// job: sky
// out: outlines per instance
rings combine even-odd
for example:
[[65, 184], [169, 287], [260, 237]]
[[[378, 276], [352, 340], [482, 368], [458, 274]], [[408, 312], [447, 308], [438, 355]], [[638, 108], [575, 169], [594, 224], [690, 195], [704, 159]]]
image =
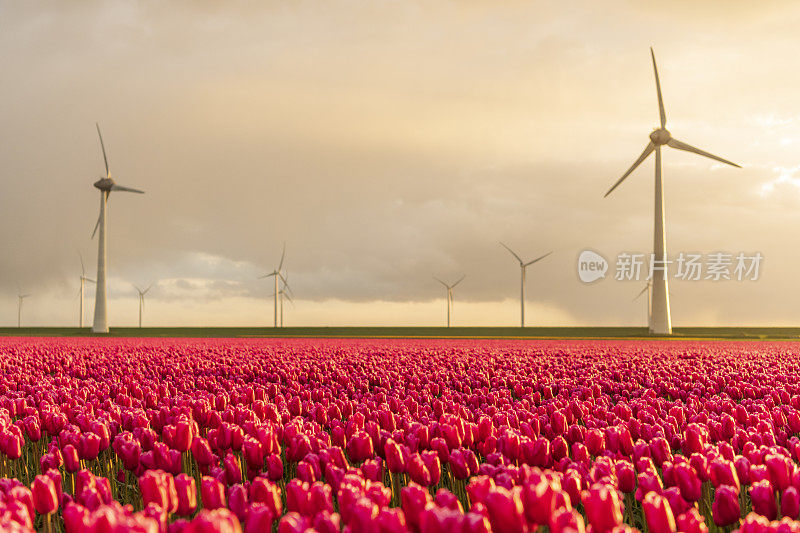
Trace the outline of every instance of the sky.
[[[286, 325], [441, 325], [445, 318], [445, 292], [434, 276], [450, 281], [467, 276], [455, 290], [454, 325], [515, 325], [519, 323], [519, 265], [498, 242], [503, 241], [526, 260], [554, 252], [527, 270], [527, 325], [645, 325], [646, 302], [634, 298], [646, 282], [613, 280], [618, 253], [653, 251], [653, 157], [607, 198], [602, 196], [640, 154], [659, 119], [649, 46], [654, 46], [670, 130], [676, 138], [743, 165], [741, 170], [669, 148], [663, 154], [668, 253], [760, 252], [764, 256], [758, 281], [669, 281], [674, 326], [797, 325], [800, 320], [796, 228], [800, 222], [800, 130], [798, 28], [800, 7], [796, 2], [390, 1], [68, 2], [0, 1], [0, 325], [16, 325], [18, 284], [24, 294], [23, 325], [77, 325], [80, 253], [90, 277], [96, 274], [97, 241], [90, 238], [99, 210], [99, 192], [91, 186], [105, 171], [94, 122], [102, 128], [113, 179], [147, 194], [113, 193], [109, 203], [109, 319], [112, 326], [134, 325], [139, 320], [135, 285], [155, 284], [146, 298], [145, 325], [272, 325], [272, 282], [257, 278], [275, 269], [286, 242], [285, 268], [295, 301], [284, 308]], [[590, 248], [610, 262], [607, 277], [587, 285], [578, 278], [577, 257]], [[94, 293], [88, 288], [86, 319], [90, 320]]]

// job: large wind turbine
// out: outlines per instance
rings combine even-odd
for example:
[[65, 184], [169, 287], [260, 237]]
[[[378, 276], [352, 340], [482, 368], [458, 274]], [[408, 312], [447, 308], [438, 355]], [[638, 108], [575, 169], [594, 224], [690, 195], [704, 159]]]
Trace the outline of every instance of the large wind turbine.
[[521, 310], [521, 327], [525, 327], [525, 292], [526, 270], [527, 267], [543, 259], [551, 254], [553, 252], [549, 252], [535, 259], [528, 262], [524, 262], [519, 255], [506, 245], [501, 242], [499, 243], [505, 248], [518, 260], [521, 270], [520, 300]]
[[85, 269], [83, 260], [82, 256], [79, 251], [82, 272], [80, 278], [80, 290], [79, 294], [80, 304], [80, 310], [79, 327], [82, 328], [84, 327], [84, 302], [85, 282], [96, 283], [96, 281], [92, 279], [85, 276]]
[[274, 277], [274, 327], [278, 328], [278, 311], [279, 287], [278, 281], [281, 280], [286, 284], [286, 280], [282, 273], [282, 267], [285, 255], [285, 243], [284, 243], [281, 257], [278, 268], [267, 274], [258, 278], [262, 279], [270, 277]]
[[138, 286], [134, 285], [138, 293], [139, 299], [139, 328], [143, 327], [142, 326], [142, 319], [144, 304], [144, 297], [147, 293], [152, 288], [153, 284], [152, 284], [142, 291]]
[[22, 294], [21, 288], [20, 288], [18, 283], [18, 326], [16, 327], [20, 328], [21, 326], [21, 312], [22, 308], [23, 300], [28, 297], [32, 295], [28, 294]]
[[446, 291], [447, 322], [448, 329], [451, 325], [451, 315], [453, 303], [453, 288], [459, 284], [465, 277], [465, 275], [461, 275], [463, 276], [457, 281], [450, 285], [449, 285], [440, 279], [435, 277], [434, 278], [445, 287]]
[[106, 153], [99, 125], [96, 124], [103, 154], [106, 172], [106, 177], [102, 178], [93, 184], [100, 192], [100, 212], [92, 237], [99, 231], [98, 246], [98, 261], [96, 283], [96, 293], [94, 313], [94, 321], [92, 331], [96, 333], [108, 333], [107, 302], [107, 276], [106, 267], [107, 263], [106, 246], [107, 237], [106, 233], [107, 225], [107, 219], [106, 215], [109, 196], [112, 191], [130, 192], [143, 194], [144, 191], [117, 185], [111, 177]]
[[660, 127], [653, 130], [649, 136], [650, 140], [641, 155], [616, 183], [609, 189], [605, 196], [607, 196], [629, 176], [651, 153], [655, 151], [655, 201], [654, 246], [653, 260], [654, 262], [651, 307], [652, 323], [651, 331], [656, 334], [671, 334], [672, 330], [669, 304], [668, 285], [663, 188], [661, 169], [661, 147], [665, 145], [681, 150], [690, 152], [739, 168], [740, 166], [732, 162], [699, 149], [673, 138], [666, 128], [666, 117], [654, 53], [652, 47], [650, 48], [655, 77], [660, 118]]

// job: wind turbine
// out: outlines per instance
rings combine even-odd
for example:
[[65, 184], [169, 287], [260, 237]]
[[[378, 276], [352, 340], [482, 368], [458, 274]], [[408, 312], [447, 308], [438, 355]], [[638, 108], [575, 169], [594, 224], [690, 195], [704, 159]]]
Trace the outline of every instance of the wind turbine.
[[22, 308], [23, 300], [28, 297], [32, 295], [28, 294], [22, 294], [21, 288], [20, 288], [19, 284], [17, 284], [18, 288], [18, 326], [16, 327], [20, 328], [21, 326], [21, 312]]
[[107, 219], [106, 215], [108, 199], [112, 191], [130, 192], [143, 194], [144, 191], [117, 185], [111, 177], [105, 148], [98, 124], [96, 124], [98, 134], [103, 154], [106, 172], [106, 177], [100, 179], [92, 185], [100, 191], [100, 213], [92, 235], [93, 238], [99, 228], [98, 249], [98, 261], [96, 283], [96, 293], [94, 313], [94, 321], [92, 331], [96, 333], [108, 333], [107, 302], [107, 272], [106, 237]]
[[153, 284], [151, 283], [146, 289], [142, 290], [138, 286], [134, 285], [138, 293], [139, 297], [139, 328], [143, 327], [142, 326], [142, 317], [144, 305], [144, 297], [151, 288], [152, 288]]
[[279, 292], [279, 310], [280, 318], [279, 323], [281, 328], [285, 327], [284, 326], [284, 299], [288, 300], [289, 302], [293, 304], [293, 301], [290, 295], [291, 289], [288, 284], [288, 272], [287, 272], [283, 281], [283, 286]]
[[634, 301], [638, 300], [643, 294], [647, 293], [647, 317], [648, 331], [653, 334], [652, 313], [651, 301], [652, 291], [652, 280], [648, 280], [646, 285], [642, 290], [633, 300]]
[[651, 153], [655, 151], [655, 200], [654, 245], [653, 262], [659, 267], [653, 270], [653, 278], [651, 304], [651, 331], [656, 334], [671, 334], [672, 330], [669, 304], [665, 226], [663, 187], [661, 168], [661, 148], [665, 145], [677, 149], [693, 153], [739, 168], [737, 164], [694, 147], [672, 137], [670, 132], [666, 128], [666, 117], [654, 53], [652, 47], [650, 48], [655, 77], [660, 118], [660, 127], [653, 130], [649, 136], [650, 140], [641, 155], [614, 185], [605, 193], [606, 197], [626, 179]]
[[279, 287], [278, 283], [279, 277], [286, 285], [286, 280], [282, 273], [282, 267], [285, 255], [285, 243], [284, 241], [282, 253], [278, 268], [267, 274], [258, 278], [262, 279], [270, 277], [274, 277], [274, 327], [278, 328], [278, 311]]
[[541, 260], [550, 255], [552, 251], [545, 254], [535, 259], [528, 262], [524, 262], [519, 255], [515, 253], [512, 249], [503, 243], [499, 243], [505, 248], [518, 260], [521, 270], [520, 300], [521, 310], [521, 327], [525, 327], [525, 292], [526, 270], [527, 267]]
[[447, 318], [447, 327], [449, 328], [451, 325], [451, 315], [453, 303], [453, 288], [459, 284], [465, 277], [465, 275], [461, 275], [463, 276], [457, 281], [450, 285], [449, 285], [440, 279], [435, 277], [434, 278], [446, 288], [446, 296]]
[[80, 310], [79, 327], [82, 328], [84, 327], [84, 302], [85, 282], [97, 283], [92, 279], [85, 276], [85, 269], [83, 260], [82, 256], [79, 251], [82, 272], [80, 278], [80, 290], [79, 294], [80, 302]]

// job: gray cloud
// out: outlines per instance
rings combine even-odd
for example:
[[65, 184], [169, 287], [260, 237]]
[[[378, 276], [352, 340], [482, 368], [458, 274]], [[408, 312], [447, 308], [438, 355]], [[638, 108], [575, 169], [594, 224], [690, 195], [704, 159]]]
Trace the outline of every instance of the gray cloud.
[[[228, 299], [265, 299], [273, 288], [257, 277], [275, 267], [285, 240], [290, 280], [299, 300], [423, 302], [442, 296], [433, 277], [468, 275], [459, 293], [460, 301], [489, 303], [516, 297], [518, 271], [499, 239], [528, 256], [555, 251], [529, 274], [530, 298], [564, 311], [583, 324], [639, 321], [642, 310], [630, 301], [639, 288], [609, 281], [582, 287], [575, 274], [575, 257], [587, 246], [611, 256], [622, 250], [650, 251], [652, 239], [652, 162], [645, 165], [608, 199], [601, 196], [641, 150], [657, 117], [647, 46], [656, 46], [671, 129], [678, 138], [745, 164], [745, 170], [718, 168], [696, 157], [671, 151], [664, 156], [670, 250], [759, 250], [767, 256], [763, 279], [753, 284], [675, 283], [673, 303], [676, 322], [785, 323], [800, 319], [789, 291], [799, 253], [785, 242], [797, 220], [796, 154], [799, 137], [794, 89], [800, 81], [795, 32], [800, 10], [795, 4], [730, 4], [723, 15], [693, 1], [662, 7], [586, 2], [567, 9], [548, 3], [320, 3], [25, 3], [0, 3], [3, 141], [0, 145], [0, 292], [12, 310], [17, 281], [41, 295], [38, 306], [52, 305], [77, 291], [78, 249], [92, 265], [96, 243], [89, 238], [97, 213], [97, 192], [90, 186], [104, 167], [92, 124], [100, 121], [117, 182], [148, 190], [144, 197], [115, 192], [110, 205], [110, 257], [114, 296], [133, 296], [129, 283], [160, 281], [151, 301], [194, 301], [199, 306]], [[214, 324], [218, 307], [210, 306], [205, 319]], [[47, 320], [65, 320], [49, 309]]]

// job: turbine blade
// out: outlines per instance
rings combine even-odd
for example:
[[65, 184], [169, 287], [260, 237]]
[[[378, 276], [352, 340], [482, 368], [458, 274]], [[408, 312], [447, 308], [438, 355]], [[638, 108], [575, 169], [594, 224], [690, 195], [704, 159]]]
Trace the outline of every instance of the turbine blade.
[[111, 191], [131, 192], [135, 193], [144, 194], [144, 191], [115, 184], [111, 187]]
[[660, 122], [661, 128], [664, 128], [666, 124], [666, 117], [663, 102], [660, 84], [653, 48], [651, 46], [650, 50], [654, 69], [656, 84], [658, 100], [660, 117]]
[[434, 279], [440, 283], [444, 286], [449, 289], [449, 286], [443, 281], [437, 277], [434, 276]]
[[519, 262], [522, 266], [523, 262], [522, 260], [512, 249], [502, 242], [499, 243], [510, 252]]
[[458, 285], [465, 277], [465, 275], [461, 275], [463, 276], [451, 286], [450, 285], [450, 289], [451, 289]]
[[101, 220], [101, 216], [99, 215], [95, 226], [91, 236], [92, 240], [93, 239], [99, 227], [100, 222]]
[[98, 123], [96, 123], [96, 126], [98, 134], [101, 144], [104, 160], [106, 172], [106, 177], [110, 177], [110, 173], [109, 166], [103, 140]]
[[82, 277], [85, 277], [85, 268], [84, 263], [81, 252], [79, 250], [79, 255], [82, 271]]
[[262, 279], [274, 276], [278, 273], [276, 272], [271, 272], [271, 273], [258, 277], [258, 279]]
[[143, 295], [148, 293], [151, 288], [152, 288], [155, 283], [156, 282], [152, 283], [144, 290]]
[[142, 290], [136, 285], [134, 284], [132, 284], [139, 294], [141, 299]]
[[84, 277], [84, 280], [92, 283], [96, 283], [96, 280], [89, 278]]
[[655, 145], [650, 141], [640, 156], [618, 181], [605, 193], [604, 197], [606, 197], [626, 179], [655, 149]]
[[285, 254], [286, 244], [284, 240], [281, 258], [279, 264], [279, 266], [277, 270], [279, 272], [281, 271], [284, 260]]
[[690, 152], [727, 164], [739, 168], [742, 166], [699, 149], [673, 138], [668, 141], [668, 146], [681, 150]]
[[632, 301], [636, 301], [637, 300], [649, 289], [649, 285], [645, 285], [645, 286], [637, 295]]
[[553, 253], [552, 251], [551, 251], [523, 265], [525, 267], [529, 266], [545, 258]]

